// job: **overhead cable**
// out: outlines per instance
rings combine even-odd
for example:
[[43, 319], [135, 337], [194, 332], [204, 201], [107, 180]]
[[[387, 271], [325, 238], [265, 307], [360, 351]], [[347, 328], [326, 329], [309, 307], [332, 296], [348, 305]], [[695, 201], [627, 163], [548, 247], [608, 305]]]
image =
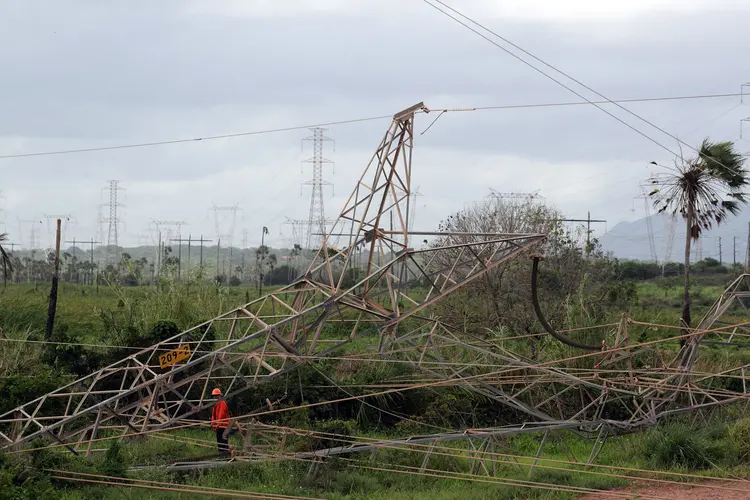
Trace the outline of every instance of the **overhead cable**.
[[[608, 98], [602, 94], [556, 67], [548, 63], [473, 19], [455, 9], [441, 0], [422, 0], [422, 1], [502, 50], [529, 67], [581, 98], [585, 100], [624, 125], [676, 157], [682, 156], [655, 139], [605, 109], [595, 102], [590, 100], [569, 86], [514, 53], [431, 2], [433, 1], [513, 47], [600, 97], [608, 103], [613, 104], [629, 114], [668, 136], [688, 148], [700, 154], [698, 150], [657, 125], [621, 105], [616, 101]], [[714, 162], [725, 168], [729, 167], [715, 159], [709, 158]]]
[[[250, 136], [263, 135], [320, 127], [358, 123], [392, 118], [391, 115], [376, 116], [330, 122], [233, 133], [189, 138], [142, 142], [98, 147], [91, 147], [63, 150], [58, 150], [0, 155], [0, 159], [8, 159], [70, 154], [140, 148], [167, 145], [191, 143]], [[597, 106], [601, 104], [670, 101], [738, 97], [741, 93], [719, 93], [711, 94], [622, 99], [618, 100], [595, 101], [587, 100], [575, 102], [540, 103], [452, 108], [438, 108], [434, 111], [470, 111], [539, 108], [591, 105]]]

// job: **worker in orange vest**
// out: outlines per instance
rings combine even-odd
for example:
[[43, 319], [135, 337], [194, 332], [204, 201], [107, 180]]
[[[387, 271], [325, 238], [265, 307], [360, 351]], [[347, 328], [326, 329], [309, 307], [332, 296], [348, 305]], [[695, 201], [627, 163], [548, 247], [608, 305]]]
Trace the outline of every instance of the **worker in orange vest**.
[[230, 447], [228, 443], [228, 438], [224, 434], [230, 422], [230, 416], [227, 403], [223, 398], [220, 388], [214, 388], [211, 396], [215, 396], [219, 399], [212, 409], [211, 422], [211, 426], [216, 432], [216, 437], [218, 449], [221, 457], [226, 457], [230, 455]]

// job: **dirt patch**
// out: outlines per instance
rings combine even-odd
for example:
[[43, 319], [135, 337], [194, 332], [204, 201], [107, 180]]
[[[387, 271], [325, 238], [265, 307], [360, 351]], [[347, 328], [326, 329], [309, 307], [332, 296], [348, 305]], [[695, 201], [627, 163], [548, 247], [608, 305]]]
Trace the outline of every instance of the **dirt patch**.
[[719, 481], [711, 481], [703, 483], [679, 485], [649, 483], [636, 483], [626, 489], [610, 490], [609, 494], [603, 493], [592, 493], [578, 497], [579, 500], [613, 500], [617, 498], [629, 498], [646, 500], [650, 499], [681, 500], [750, 500], [750, 480], [746, 483]]

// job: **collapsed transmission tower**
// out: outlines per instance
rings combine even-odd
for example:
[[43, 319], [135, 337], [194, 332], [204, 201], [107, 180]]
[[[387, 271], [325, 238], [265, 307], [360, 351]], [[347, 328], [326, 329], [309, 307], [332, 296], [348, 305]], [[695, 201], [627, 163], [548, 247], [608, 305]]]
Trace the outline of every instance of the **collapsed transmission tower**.
[[[596, 427], [601, 437], [649, 426], [672, 414], [748, 399], [747, 387], [723, 385], [719, 392], [712, 387], [718, 377], [744, 376], [745, 364], [712, 374], [691, 371], [700, 341], [688, 342], [673, 360], [660, 360], [660, 353], [650, 352], [648, 364], [634, 371], [633, 355], [652, 350], [652, 344], [630, 344], [625, 314], [615, 330], [606, 325], [602, 345], [581, 345], [595, 361], [593, 378], [565, 365], [578, 357], [537, 362], [444, 323], [431, 306], [470, 283], [478, 281], [511, 260], [537, 249], [547, 240], [545, 234], [410, 231], [413, 130], [415, 112], [429, 112], [421, 102], [394, 115], [391, 124], [333, 226], [302, 276], [290, 284], [238, 307], [0, 415], [0, 451], [23, 446], [44, 437], [76, 454], [91, 454], [94, 440], [172, 428], [206, 412], [216, 401], [210, 394], [217, 385], [228, 400], [266, 381], [274, 380], [304, 365], [335, 355], [355, 341], [358, 349], [371, 349], [384, 359], [395, 360], [430, 376], [436, 385], [460, 387], [492, 400], [525, 421], [520, 427], [546, 430], [573, 428], [589, 433]], [[722, 304], [745, 293], [749, 277], [743, 279], [719, 302], [708, 321], [713, 325], [727, 309]], [[366, 255], [356, 282], [347, 281], [360, 248]], [[543, 320], [536, 294], [536, 268], [539, 259], [535, 256], [531, 285], [533, 301], [539, 320]], [[413, 248], [424, 235], [438, 238], [426, 248]], [[545, 331], [571, 345], [571, 341], [544, 322]], [[335, 246], [328, 238], [340, 234], [345, 244]], [[703, 330], [688, 333], [698, 339]]]
[[312, 238], [318, 234], [323, 235], [319, 237], [324, 239], [328, 224], [333, 221], [328, 221], [325, 216], [323, 193], [323, 186], [333, 186], [333, 184], [323, 180], [323, 164], [332, 164], [333, 162], [323, 157], [323, 143], [327, 141], [332, 141], [334, 140], [324, 136], [323, 132], [328, 129], [318, 127], [310, 129], [313, 131], [313, 136], [303, 139], [303, 141], [313, 140], [313, 156], [302, 163], [311, 163], [313, 166], [313, 179], [302, 184], [312, 186], [307, 232], [307, 244], [308, 248], [312, 248], [313, 243], [317, 243], [318, 238]]
[[[371, 340], [384, 357], [427, 334], [446, 331], [425, 311], [433, 304], [512, 258], [544, 242], [545, 234], [486, 234], [409, 232], [411, 161], [414, 114], [425, 109], [422, 103], [397, 113], [332, 229], [348, 234], [348, 245], [339, 248], [328, 244], [326, 237], [304, 274], [291, 284], [145, 349], [0, 416], [0, 449], [21, 445], [40, 437], [50, 438], [74, 453], [91, 453], [91, 441], [105, 431], [108, 436], [168, 428], [210, 407], [215, 401], [211, 394], [212, 384], [221, 383], [226, 398], [231, 398], [262, 382], [274, 379], [316, 358], [326, 357], [356, 339]], [[361, 247], [368, 249], [364, 277], [351, 287], [342, 285], [355, 253]], [[411, 238], [438, 234], [447, 239], [441, 244], [418, 250], [411, 247]], [[429, 283], [427, 293], [419, 298], [407, 295], [407, 284], [417, 282]], [[502, 391], [485, 389], [479, 384], [463, 383], [467, 387], [507, 403]], [[383, 228], [390, 212], [395, 214], [392, 230]], [[344, 324], [327, 332], [325, 342], [320, 341], [324, 327]]]

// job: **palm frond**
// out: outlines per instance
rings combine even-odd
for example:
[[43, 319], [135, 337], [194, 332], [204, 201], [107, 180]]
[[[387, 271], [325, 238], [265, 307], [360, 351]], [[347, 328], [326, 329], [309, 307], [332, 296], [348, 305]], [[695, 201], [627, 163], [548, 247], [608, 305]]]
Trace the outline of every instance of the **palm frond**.
[[702, 231], [711, 229], [715, 225], [720, 225], [731, 215], [738, 215], [743, 205], [748, 203], [748, 194], [742, 190], [750, 184], [750, 174], [745, 167], [742, 155], [736, 152], [731, 141], [715, 143], [706, 138], [700, 145], [698, 158], [684, 160], [678, 165], [675, 172], [666, 172], [653, 177], [654, 188], [650, 193], [655, 207], [661, 213], [668, 211], [686, 218], [689, 208], [694, 217], [690, 229], [691, 237], [698, 239]]

